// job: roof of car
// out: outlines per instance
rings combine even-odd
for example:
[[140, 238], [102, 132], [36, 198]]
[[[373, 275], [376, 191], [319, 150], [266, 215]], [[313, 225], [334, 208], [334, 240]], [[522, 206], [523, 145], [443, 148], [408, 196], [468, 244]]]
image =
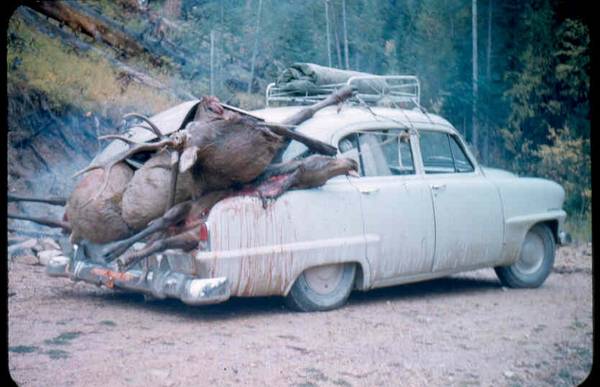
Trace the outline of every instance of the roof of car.
[[[448, 121], [434, 114], [424, 113], [418, 110], [375, 107], [368, 108], [355, 106], [342, 105], [339, 111], [337, 106], [331, 106], [317, 111], [312, 118], [299, 125], [296, 130], [306, 135], [329, 143], [333, 134], [340, 129], [348, 125], [363, 123], [384, 122], [388, 124], [397, 123], [399, 127], [410, 127], [414, 126], [418, 128], [427, 127], [428, 129], [455, 132], [455, 130]], [[190, 100], [175, 106], [150, 117], [153, 123], [166, 135], [174, 132], [181, 128], [186, 117], [199, 100]], [[272, 107], [251, 111], [250, 113], [271, 122], [279, 123], [307, 106], [286, 106], [284, 107]], [[150, 140], [156, 136], [149, 130], [145, 130], [141, 127], [149, 127], [144, 122], [131, 127], [128, 136], [135, 141], [142, 142]], [[94, 162], [102, 162], [112, 155], [127, 149], [127, 144], [116, 140], [109, 144], [94, 160]]]
[[[456, 131], [448, 121], [437, 115], [416, 110], [376, 107], [367, 108], [358, 106], [344, 106], [338, 111], [337, 106], [331, 106], [320, 110], [310, 119], [298, 126], [296, 130], [308, 136], [324, 141], [328, 141], [336, 131], [343, 127], [354, 124], [380, 122], [395, 124], [402, 128], [421, 128], [425, 127], [429, 129], [451, 132]], [[279, 123], [307, 106], [287, 106], [285, 107], [273, 107], [252, 111], [251, 113], [268, 121]]]

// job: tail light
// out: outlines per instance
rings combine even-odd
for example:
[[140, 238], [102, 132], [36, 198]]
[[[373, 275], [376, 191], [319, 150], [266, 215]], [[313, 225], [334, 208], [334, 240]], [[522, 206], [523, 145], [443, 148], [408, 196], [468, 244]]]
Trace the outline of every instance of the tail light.
[[199, 230], [199, 237], [200, 241], [207, 242], [209, 238], [209, 232], [206, 223], [201, 223]]

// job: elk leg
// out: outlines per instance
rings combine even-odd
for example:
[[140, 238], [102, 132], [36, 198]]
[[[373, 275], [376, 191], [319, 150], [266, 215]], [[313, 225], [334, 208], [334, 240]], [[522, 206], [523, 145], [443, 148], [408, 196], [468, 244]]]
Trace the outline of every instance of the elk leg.
[[124, 252], [135, 243], [156, 232], [164, 230], [170, 226], [179, 222], [187, 215], [191, 207], [191, 201], [185, 201], [174, 206], [161, 217], [154, 220], [144, 229], [138, 233], [128, 238], [108, 244], [101, 250], [101, 257], [107, 262], [111, 262]]
[[172, 208], [175, 203], [175, 198], [177, 181], [178, 177], [179, 169], [180, 153], [176, 150], [171, 151], [171, 158], [170, 163], [171, 171], [170, 188], [167, 203], [165, 210], [165, 213]]
[[38, 217], [26, 215], [18, 214], [7, 210], [7, 217], [14, 219], [26, 220], [41, 224], [47, 226], [57, 228], [61, 228], [63, 231], [68, 233], [71, 232], [71, 228], [70, 223], [59, 220], [49, 218], [45, 217]]
[[280, 196], [295, 184], [298, 178], [302, 172], [302, 168], [300, 165], [295, 171], [290, 174], [285, 175], [281, 176], [276, 176], [270, 180], [265, 182], [260, 185], [257, 189], [258, 194], [262, 202], [264, 210], [267, 208], [267, 200], [269, 199], [273, 200], [278, 198]]
[[273, 164], [268, 165], [265, 169], [261, 175], [257, 180], [262, 181], [266, 180], [273, 176], [288, 174], [292, 173], [298, 169], [303, 162], [299, 160], [289, 160], [291, 161], [281, 163]]
[[118, 271], [125, 271], [141, 260], [151, 255], [164, 250], [178, 248], [185, 250], [190, 250], [196, 247], [199, 241], [198, 237], [197, 227], [171, 237], [164, 238], [157, 240], [144, 248], [140, 250], [131, 252], [117, 259]]

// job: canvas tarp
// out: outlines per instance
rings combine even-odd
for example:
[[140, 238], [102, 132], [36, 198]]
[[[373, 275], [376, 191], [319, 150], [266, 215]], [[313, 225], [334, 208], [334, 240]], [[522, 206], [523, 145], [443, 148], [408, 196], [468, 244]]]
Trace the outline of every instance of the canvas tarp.
[[[304, 95], [307, 94], [320, 94], [324, 92], [320, 87], [326, 85], [347, 83], [348, 79], [354, 76], [364, 76], [377, 77], [372, 74], [348, 70], [343, 70], [310, 63], [294, 63], [283, 71], [277, 79], [276, 86], [283, 91]], [[374, 94], [378, 94], [388, 89], [385, 79], [372, 78], [368, 80], [362, 80], [352, 84], [356, 86], [356, 91], [360, 93]]]

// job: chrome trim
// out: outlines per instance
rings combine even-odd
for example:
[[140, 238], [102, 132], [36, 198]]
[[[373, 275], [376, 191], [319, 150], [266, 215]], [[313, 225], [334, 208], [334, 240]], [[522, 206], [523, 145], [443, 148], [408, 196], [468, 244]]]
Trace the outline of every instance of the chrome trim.
[[230, 298], [230, 285], [227, 277], [205, 278], [200, 278], [171, 270], [167, 260], [161, 259], [159, 264], [146, 273], [134, 269], [124, 272], [118, 272], [115, 267], [90, 261], [83, 253], [84, 249], [78, 248], [71, 260], [51, 260], [46, 268], [47, 275], [54, 277], [68, 277], [75, 281], [82, 281], [98, 285], [103, 285], [109, 288], [120, 288], [140, 292], [159, 299], [172, 298], [178, 299], [187, 304], [193, 305], [212, 304], [225, 301]]

